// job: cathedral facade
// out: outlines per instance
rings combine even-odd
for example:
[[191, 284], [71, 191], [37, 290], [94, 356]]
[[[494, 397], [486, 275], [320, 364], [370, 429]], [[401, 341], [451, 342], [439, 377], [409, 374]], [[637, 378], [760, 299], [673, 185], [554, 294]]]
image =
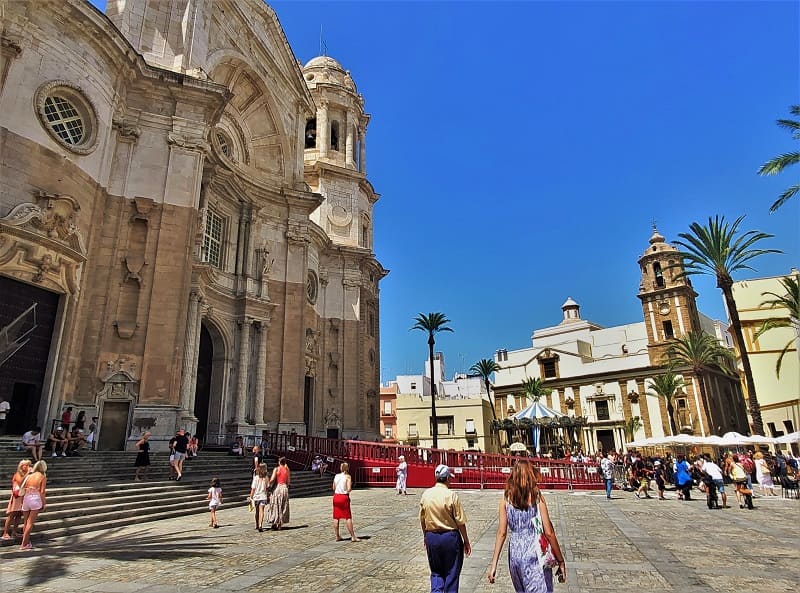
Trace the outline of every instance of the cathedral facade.
[[366, 130], [370, 119], [350, 73], [326, 55], [299, 65], [272, 9], [260, 0], [109, 0], [105, 15], [83, 0], [32, 0], [6, 3], [0, 38], [0, 328], [5, 328], [0, 370], [0, 395], [13, 404], [8, 429], [18, 433], [40, 424], [46, 432], [65, 405], [99, 418], [99, 449], [123, 449], [147, 429], [158, 444], [182, 427], [210, 443], [266, 430], [334, 437], [358, 435], [373, 439], [379, 432], [379, 282], [387, 273], [373, 252], [373, 208], [379, 197], [366, 177]]

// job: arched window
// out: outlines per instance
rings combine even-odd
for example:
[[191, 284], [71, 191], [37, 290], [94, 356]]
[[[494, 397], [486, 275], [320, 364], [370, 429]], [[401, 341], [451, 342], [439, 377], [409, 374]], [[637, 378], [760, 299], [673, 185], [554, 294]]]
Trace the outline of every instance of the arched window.
[[339, 122], [335, 120], [331, 122], [330, 145], [331, 150], [339, 151]]
[[653, 270], [655, 278], [655, 285], [658, 287], [664, 287], [665, 284], [662, 271], [661, 266], [659, 262], [655, 262], [653, 265]]
[[316, 117], [308, 120], [306, 125], [305, 132], [305, 149], [311, 149], [316, 148]]

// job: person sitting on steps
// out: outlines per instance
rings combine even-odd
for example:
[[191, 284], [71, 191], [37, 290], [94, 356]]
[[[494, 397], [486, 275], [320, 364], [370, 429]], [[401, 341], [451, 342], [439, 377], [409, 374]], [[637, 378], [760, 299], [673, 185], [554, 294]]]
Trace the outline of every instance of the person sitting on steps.
[[47, 437], [46, 449], [52, 451], [51, 457], [57, 457], [60, 453], [62, 457], [66, 457], [69, 440], [62, 427], [58, 427]]

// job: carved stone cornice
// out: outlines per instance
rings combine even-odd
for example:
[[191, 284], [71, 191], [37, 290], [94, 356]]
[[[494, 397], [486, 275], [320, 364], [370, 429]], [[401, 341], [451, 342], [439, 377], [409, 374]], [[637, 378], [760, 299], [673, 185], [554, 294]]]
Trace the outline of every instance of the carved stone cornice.
[[80, 277], [83, 263], [87, 260], [87, 252], [82, 235], [77, 226], [76, 219], [80, 208], [78, 202], [70, 196], [47, 194], [41, 191], [36, 197], [36, 203], [25, 203], [16, 205], [7, 216], [0, 218], [0, 271], [9, 276], [36, 283], [54, 291], [76, 295], [80, 289]]
[[141, 134], [141, 128], [135, 124], [132, 120], [114, 118], [112, 121], [112, 126], [117, 132], [120, 140], [128, 142], [135, 142]]
[[168, 144], [171, 146], [176, 146], [187, 150], [203, 152], [208, 152], [210, 148], [209, 144], [204, 138], [176, 132], [169, 132], [167, 136]]
[[295, 222], [290, 221], [286, 231], [286, 237], [288, 242], [292, 244], [299, 245], [305, 244], [310, 241], [308, 227], [307, 223]]

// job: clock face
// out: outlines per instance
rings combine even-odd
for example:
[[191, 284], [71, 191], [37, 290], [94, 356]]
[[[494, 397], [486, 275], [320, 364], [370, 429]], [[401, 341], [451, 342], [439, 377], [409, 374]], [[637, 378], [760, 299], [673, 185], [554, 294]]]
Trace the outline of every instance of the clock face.
[[659, 303], [658, 308], [659, 312], [663, 315], [665, 315], [669, 314], [670, 310], [670, 306], [668, 302], [664, 301], [664, 302]]

